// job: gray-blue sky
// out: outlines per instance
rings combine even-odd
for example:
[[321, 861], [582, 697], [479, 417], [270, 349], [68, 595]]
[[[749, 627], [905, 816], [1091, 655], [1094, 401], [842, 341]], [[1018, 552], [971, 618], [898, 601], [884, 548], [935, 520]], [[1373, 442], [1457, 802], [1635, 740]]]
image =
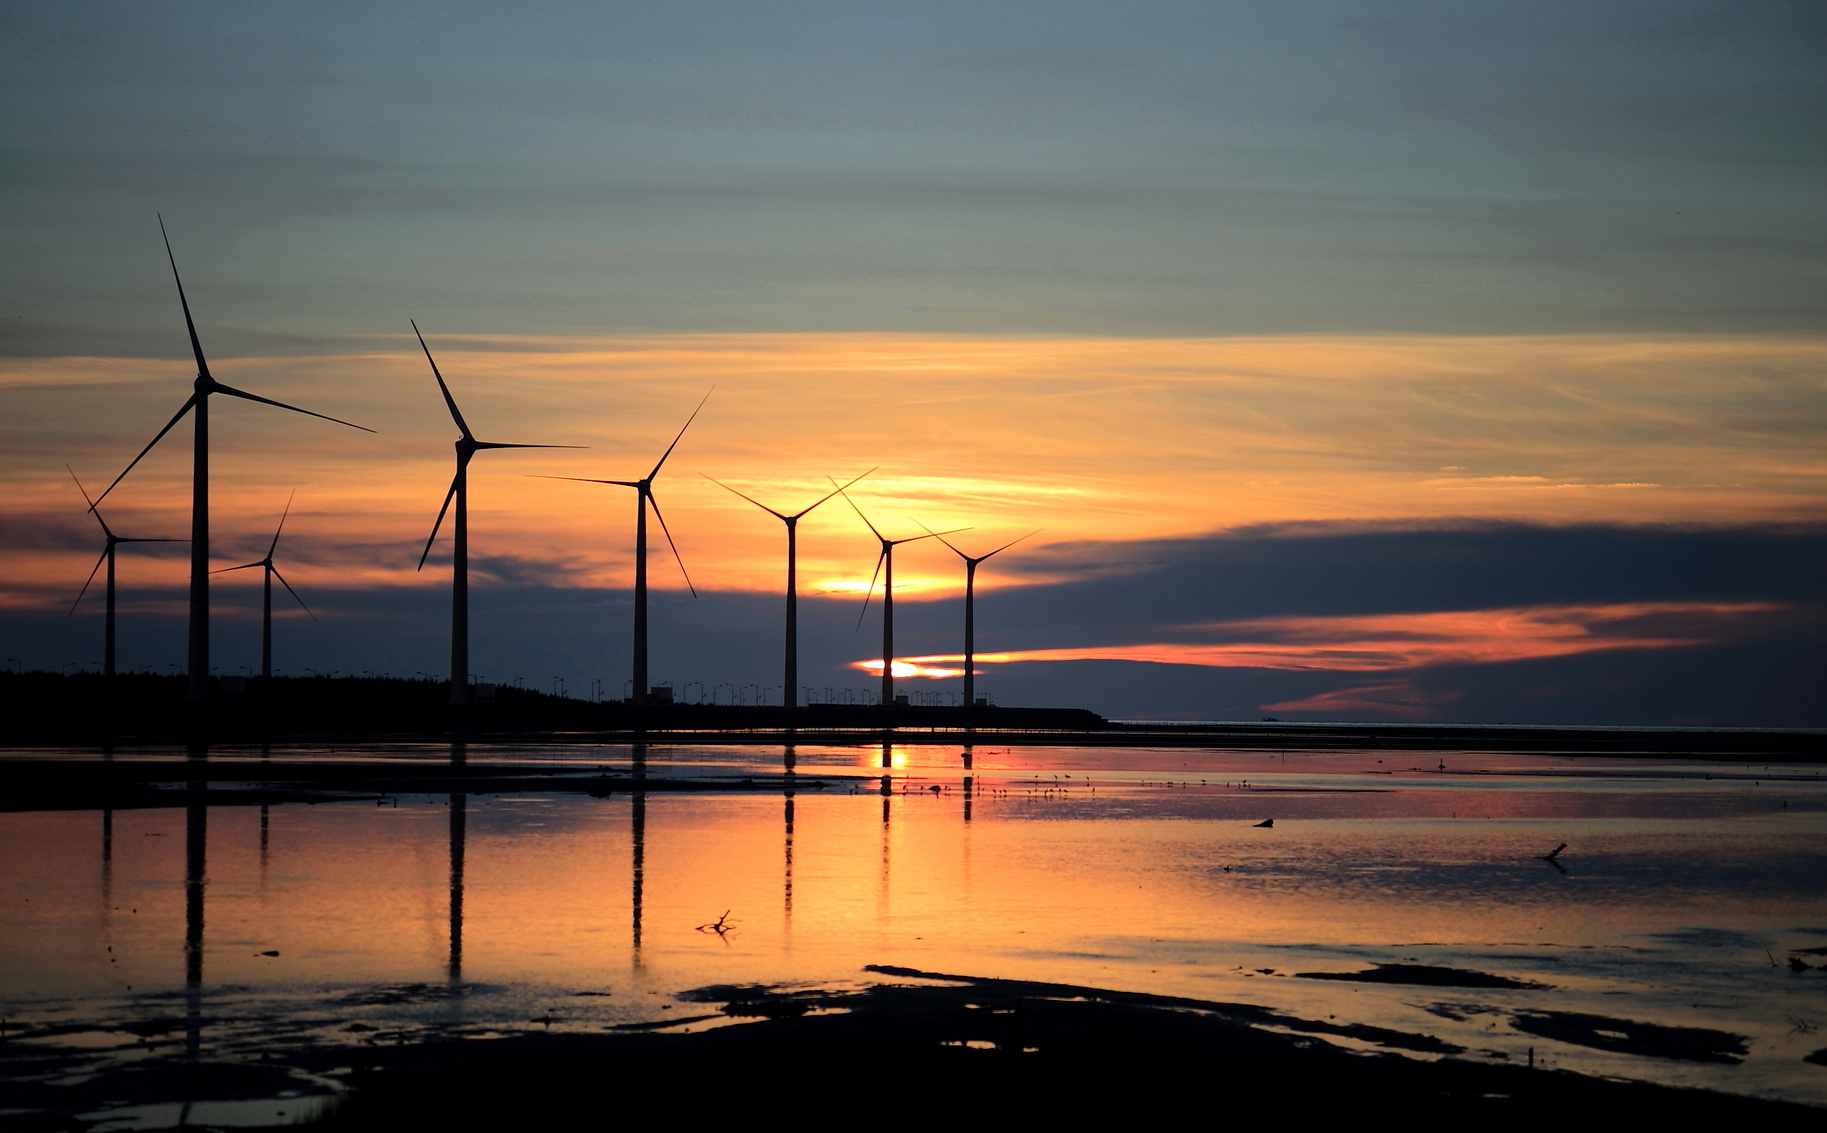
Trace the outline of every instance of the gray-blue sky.
[[4, 348], [12, 353], [174, 353], [151, 212], [164, 209], [201, 294], [222, 300], [218, 351], [320, 349], [340, 335], [394, 330], [408, 311], [469, 331], [865, 329], [1184, 334], [1322, 330], [1494, 331], [1818, 329], [1823, 308], [1822, 124], [1827, 121], [1827, 11], [1813, 3], [909, 3], [443, 4], [263, 6], [181, 3], [9, 4], [0, 19], [6, 209], [0, 215]]

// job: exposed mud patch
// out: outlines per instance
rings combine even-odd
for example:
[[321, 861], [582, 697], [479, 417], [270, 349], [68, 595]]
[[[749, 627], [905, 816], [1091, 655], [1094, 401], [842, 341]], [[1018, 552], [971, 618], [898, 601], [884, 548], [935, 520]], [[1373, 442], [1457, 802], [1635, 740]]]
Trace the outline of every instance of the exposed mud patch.
[[1547, 990], [1551, 985], [1517, 979], [1471, 970], [1439, 966], [1407, 964], [1383, 964], [1360, 972], [1316, 972], [1296, 973], [1297, 978], [1415, 986], [1492, 989]]
[[1512, 1017], [1511, 1024], [1516, 1030], [1567, 1043], [1610, 1051], [1684, 1061], [1739, 1063], [1748, 1052], [1744, 1037], [1707, 1028], [1677, 1027], [1570, 1012], [1523, 1012]]

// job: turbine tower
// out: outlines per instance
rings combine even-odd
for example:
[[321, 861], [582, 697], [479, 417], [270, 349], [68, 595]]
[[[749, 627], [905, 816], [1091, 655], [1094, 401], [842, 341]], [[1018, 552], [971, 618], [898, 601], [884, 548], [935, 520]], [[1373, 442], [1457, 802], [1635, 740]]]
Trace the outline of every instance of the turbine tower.
[[693, 596], [697, 595], [652, 491], [652, 484], [666, 461], [710, 395], [713, 387], [700, 402], [647, 476], [639, 481], [602, 480], [572, 477], [542, 477], [580, 482], [630, 487], [637, 490], [637, 507], [632, 662], [633, 704], [639, 708], [648, 702], [647, 566], [646, 520], [647, 508], [651, 506]]
[[[783, 514], [707, 475], [706, 479], [723, 487], [779, 519], [785, 524], [787, 533], [787, 564], [784, 680], [783, 706], [789, 708], [797, 707], [798, 675], [797, 657], [796, 578], [796, 548], [797, 524], [800, 519], [837, 494], [842, 488], [835, 489], [799, 512], [791, 515]], [[846, 489], [876, 469], [872, 468], [843, 485]]]
[[295, 491], [288, 501], [267, 553], [262, 560], [218, 570], [211, 573], [221, 573], [257, 567], [263, 568], [263, 610], [261, 660], [261, 676], [266, 679], [272, 677], [272, 597], [271, 582], [276, 577], [311, 618], [316, 621], [315, 616], [274, 565], [273, 558]]
[[925, 535], [893, 540], [883, 537], [841, 487], [840, 492], [879, 541], [881, 549], [858, 622], [860, 628], [877, 576], [883, 577], [884, 586], [881, 707], [892, 707], [894, 701], [892, 668], [894, 659], [892, 587], [893, 583], [893, 549], [900, 544], [921, 540], [968, 529], [953, 529], [943, 533], [929, 532]]
[[206, 702], [209, 692], [209, 399], [212, 394], [221, 394], [297, 412], [372, 433], [371, 429], [236, 389], [217, 382], [209, 372], [161, 218], [160, 227], [176, 283], [197, 368], [192, 395], [167, 424], [94, 502], [98, 505], [140, 461], [187, 413], [194, 411], [191, 560], [188, 626], [188, 699], [194, 703]]
[[73, 470], [66, 465], [89, 507], [90, 512], [100, 525], [106, 540], [104, 549], [73, 604], [68, 616], [73, 616], [93, 579], [104, 563], [108, 566], [105, 578], [105, 611], [103, 675], [110, 677], [116, 673], [116, 548], [120, 543], [170, 542], [183, 541], [169, 538], [129, 538], [115, 535], [96, 509], [97, 501], [91, 499]]
[[1039, 533], [1038, 529], [981, 556], [973, 557], [967, 555], [936, 532], [936, 537], [963, 560], [966, 566], [965, 616], [964, 623], [964, 666], [963, 689], [964, 705], [967, 710], [975, 708], [974, 682], [974, 577], [978, 566], [992, 557]]
[[467, 469], [473, 456], [480, 450], [526, 448], [580, 448], [585, 446], [545, 445], [485, 442], [476, 439], [463, 417], [416, 324], [413, 320], [412, 326], [430, 365], [447, 408], [460, 433], [455, 443], [456, 462], [455, 473], [417, 568], [422, 570], [453, 499], [456, 503], [453, 528], [450, 700], [451, 704], [465, 704], [469, 701]]

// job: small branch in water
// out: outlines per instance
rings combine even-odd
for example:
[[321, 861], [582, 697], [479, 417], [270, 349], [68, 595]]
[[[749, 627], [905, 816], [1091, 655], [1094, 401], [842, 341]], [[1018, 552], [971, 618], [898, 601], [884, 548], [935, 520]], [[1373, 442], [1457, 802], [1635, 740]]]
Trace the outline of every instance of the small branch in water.
[[1559, 856], [1569, 845], [1563, 842], [1553, 851], [1546, 855], [1540, 856], [1540, 860], [1554, 862]]
[[714, 933], [720, 937], [724, 937], [733, 930], [733, 922], [729, 921], [730, 910], [726, 910], [716, 921], [696, 926], [696, 931], [703, 933]]

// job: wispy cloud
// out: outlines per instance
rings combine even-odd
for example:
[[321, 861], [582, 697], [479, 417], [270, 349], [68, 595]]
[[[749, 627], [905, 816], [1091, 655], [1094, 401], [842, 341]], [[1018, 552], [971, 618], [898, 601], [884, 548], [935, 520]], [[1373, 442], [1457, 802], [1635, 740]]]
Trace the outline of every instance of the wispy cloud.
[[[1736, 619], [1783, 608], [1775, 603], [1665, 602], [1519, 608], [1334, 617], [1277, 617], [1187, 627], [1188, 634], [1223, 639], [982, 653], [975, 660], [987, 664], [1052, 661], [1110, 660], [1232, 668], [1377, 672], [1449, 664], [1484, 664], [1550, 658], [1607, 650], [1672, 648], [1713, 642], [1730, 633]], [[962, 661], [961, 653], [905, 658], [915, 667]]]
[[1456, 691], [1429, 691], [1420, 689], [1407, 682], [1396, 681], [1354, 686], [1281, 702], [1260, 705], [1263, 710], [1272, 711], [1315, 713], [1348, 718], [1354, 715], [1392, 715], [1409, 719], [1423, 719], [1435, 715], [1438, 708], [1461, 697]]
[[[897, 659], [893, 664], [893, 675], [898, 678], [909, 677], [950, 678], [964, 675], [963, 668], [925, 663], [935, 659], [929, 658]], [[852, 668], [880, 675], [884, 663], [879, 659], [854, 662]]]

